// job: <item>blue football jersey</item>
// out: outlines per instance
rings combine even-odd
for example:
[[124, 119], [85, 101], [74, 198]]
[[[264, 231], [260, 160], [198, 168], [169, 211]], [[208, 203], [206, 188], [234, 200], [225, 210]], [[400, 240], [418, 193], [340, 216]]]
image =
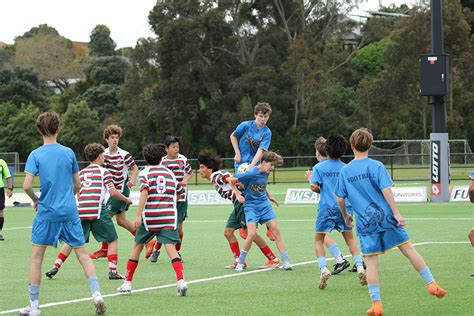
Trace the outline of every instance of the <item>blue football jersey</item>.
[[254, 167], [241, 174], [236, 174], [235, 176], [244, 186], [244, 195], [245, 199], [244, 208], [247, 206], [258, 207], [271, 206], [266, 193], [266, 187], [268, 182], [269, 174], [260, 172], [257, 167]]

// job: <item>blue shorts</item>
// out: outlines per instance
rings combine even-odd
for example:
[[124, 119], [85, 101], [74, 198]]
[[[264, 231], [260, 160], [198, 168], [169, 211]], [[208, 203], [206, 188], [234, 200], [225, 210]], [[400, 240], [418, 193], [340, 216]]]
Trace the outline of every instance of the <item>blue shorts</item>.
[[347, 231], [352, 231], [352, 227], [350, 227], [346, 226], [344, 219], [342, 216], [338, 217], [327, 217], [321, 216], [320, 218], [319, 214], [316, 220], [315, 231], [317, 233], [329, 233], [334, 230], [336, 230], [340, 232]]
[[265, 206], [262, 208], [258, 208], [250, 206], [244, 206], [245, 217], [246, 223], [252, 222], [260, 224], [264, 224], [274, 219], [276, 219], [276, 215], [273, 210], [271, 206]]
[[403, 227], [396, 227], [396, 228], [381, 232], [364, 235], [359, 235], [360, 239], [361, 247], [361, 251], [364, 256], [368, 256], [382, 254], [392, 249], [400, 246], [410, 241], [410, 240], [408, 235]]
[[32, 233], [32, 244], [57, 247], [58, 241], [63, 242], [72, 247], [84, 246], [85, 243], [83, 231], [79, 217], [76, 219], [68, 221], [53, 222], [38, 220], [36, 217], [33, 222]]

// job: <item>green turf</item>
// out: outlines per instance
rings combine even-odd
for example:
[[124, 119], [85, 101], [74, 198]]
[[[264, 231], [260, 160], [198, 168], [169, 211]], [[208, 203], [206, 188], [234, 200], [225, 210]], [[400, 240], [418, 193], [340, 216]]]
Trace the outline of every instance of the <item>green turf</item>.
[[[241, 314], [264, 315], [273, 314], [364, 315], [370, 303], [367, 289], [360, 286], [354, 273], [344, 272], [330, 279], [327, 289], [323, 291], [317, 290], [318, 272], [315, 263], [297, 266], [290, 272], [277, 270], [189, 284], [188, 297], [176, 297], [174, 286], [166, 288], [134, 293], [128, 296], [105, 297], [109, 315], [196, 314]], [[414, 243], [427, 242], [464, 242], [452, 244], [435, 244], [421, 245], [416, 248], [424, 257], [435, 276], [449, 292], [446, 298], [439, 300], [429, 296], [422, 280], [398, 250], [392, 251], [380, 257], [380, 269], [382, 297], [386, 315], [469, 315], [474, 309], [472, 294], [474, 278], [467, 276], [474, 271], [473, 250], [467, 242], [467, 234], [474, 223], [472, 204], [463, 203], [437, 204], [399, 204], [401, 211], [408, 221], [407, 229]], [[229, 246], [221, 233], [231, 208], [222, 206], [192, 206], [189, 210], [190, 217], [185, 223], [185, 236], [182, 250], [186, 281], [236, 274], [222, 267], [232, 262]], [[0, 285], [0, 312], [25, 306], [28, 302], [27, 292], [31, 226], [34, 213], [30, 208], [6, 208], [5, 241], [0, 242], [0, 263], [2, 275]], [[276, 209], [292, 263], [298, 263], [315, 260], [313, 240], [315, 207], [310, 205], [285, 205]], [[44, 304], [89, 297], [90, 293], [80, 266], [74, 257], [70, 257], [53, 280], [43, 279], [41, 287], [40, 302]], [[168, 258], [162, 255], [156, 265], [142, 259], [135, 275], [133, 285], [135, 289], [153, 287], [175, 283], [174, 273]], [[42, 315], [93, 315], [92, 303], [88, 301], [43, 308]], [[103, 259], [95, 261], [103, 295], [112, 294], [122, 282], [107, 280], [107, 261]], [[124, 272], [127, 258], [132, 246], [132, 237], [123, 229], [119, 227], [119, 271]], [[266, 259], [254, 246], [248, 256], [249, 272], [254, 270]], [[43, 267], [44, 272], [50, 268], [58, 251], [52, 248], [47, 250]], [[333, 232], [344, 253], [348, 253], [340, 236]], [[98, 247], [98, 243], [93, 242], [86, 247], [92, 251]], [[270, 187], [273, 192], [284, 191], [284, 187]], [[134, 207], [127, 216], [132, 219], [136, 211]], [[275, 244], [270, 243], [271, 248], [276, 252]]]

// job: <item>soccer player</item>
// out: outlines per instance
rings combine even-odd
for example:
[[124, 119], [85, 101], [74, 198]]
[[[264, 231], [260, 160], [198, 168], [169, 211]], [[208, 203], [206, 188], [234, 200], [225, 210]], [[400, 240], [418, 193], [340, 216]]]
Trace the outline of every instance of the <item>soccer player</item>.
[[[103, 130], [103, 136], [109, 147], [105, 149], [104, 156], [104, 167], [111, 173], [115, 188], [127, 198], [130, 194], [130, 190], [134, 185], [138, 172], [138, 168], [131, 154], [118, 146], [122, 133], [122, 129], [116, 125], [110, 125]], [[130, 206], [124, 201], [111, 196], [107, 202], [107, 210], [110, 214], [110, 218], [116, 215], [116, 220], [118, 225], [128, 230], [133, 235], [135, 235], [135, 228], [133, 223], [126, 218], [126, 212]], [[91, 258], [96, 259], [103, 257], [107, 257], [108, 251], [108, 243], [103, 241], [101, 249], [89, 254]]]
[[[78, 195], [78, 209], [84, 236], [85, 242], [89, 243], [89, 238], [91, 231], [98, 242], [108, 242], [108, 252], [109, 280], [124, 279], [117, 271], [118, 256], [117, 251], [118, 237], [112, 220], [107, 211], [104, 201], [107, 192], [116, 199], [131, 205], [132, 201], [116, 190], [110, 172], [102, 166], [104, 162], [104, 148], [101, 144], [95, 143], [91, 143], [86, 146], [84, 151], [85, 157], [91, 164], [79, 172], [80, 184], [80, 189]], [[67, 244], [63, 244], [52, 268], [44, 274], [50, 279], [56, 274], [73, 249]]]
[[[4, 182], [4, 178], [7, 182], [7, 194], [8, 198], [11, 198], [13, 194], [13, 184], [11, 175], [8, 167], [6, 163], [3, 159], [0, 159], [0, 233], [2, 231], [4, 223], [4, 217], [5, 199]], [[2, 234], [0, 234], [0, 242], [1, 241], [5, 240]]]
[[[331, 275], [335, 275], [338, 274], [350, 266], [349, 262], [345, 259], [340, 250], [340, 249], [335, 241], [328, 232], [324, 236], [324, 243], [335, 259], [336, 263], [332, 272], [331, 271]], [[322, 137], [317, 138], [315, 142], [316, 157], [319, 163], [327, 159], [326, 144], [326, 138]], [[317, 193], [320, 193], [320, 188], [313, 183], [313, 174], [317, 164], [316, 164], [311, 172], [309, 169], [305, 174], [310, 186], [311, 190]], [[348, 270], [352, 272], [357, 272], [357, 268], [355, 263], [353, 269]], [[318, 253], [316, 250], [316, 245], [317, 233], [315, 236], [315, 252], [318, 257]]]
[[[77, 160], [72, 150], [57, 143], [57, 137], [60, 130], [60, 122], [59, 115], [52, 110], [41, 114], [37, 119], [36, 124], [37, 129], [43, 138], [43, 145], [30, 153], [25, 166], [25, 179], [23, 185], [23, 189], [32, 200], [36, 214], [32, 229], [32, 251], [30, 263], [29, 286], [30, 305], [20, 310], [20, 315], [40, 315], [39, 295], [41, 276], [41, 267], [44, 257], [46, 246], [57, 246], [58, 241], [64, 242], [74, 248], [77, 257], [82, 266], [90, 287], [94, 304], [96, 308], [96, 313], [103, 314], [106, 310], [103, 298], [100, 293], [99, 284], [95, 268], [84, 247], [85, 243], [74, 194], [80, 187]], [[39, 175], [41, 196], [37, 198], [32, 187], [34, 177]]]
[[177, 180], [172, 171], [160, 164], [166, 148], [164, 144], [150, 144], [143, 147], [143, 154], [144, 158], [148, 164], [139, 174], [140, 189], [140, 198], [137, 213], [134, 224], [137, 229], [137, 233], [135, 237], [135, 242], [127, 265], [125, 281], [117, 290], [122, 293], [130, 293], [132, 289], [132, 284], [133, 276], [138, 265], [139, 256], [146, 242], [156, 236], [158, 242], [164, 245], [170, 259], [177, 278], [177, 296], [185, 296], [188, 288], [186, 282], [184, 281], [182, 261], [177, 252], [175, 244], [180, 242], [180, 240], [177, 228], [178, 224], [177, 218], [178, 214], [176, 207], [177, 195], [184, 194], [184, 189]]
[[[315, 246], [318, 259], [318, 265], [321, 273], [319, 287], [322, 290], [326, 288], [328, 279], [330, 278], [331, 274], [327, 267], [324, 245], [325, 236], [335, 229], [341, 232], [350, 251], [353, 256], [361, 285], [367, 285], [365, 270], [363, 266], [362, 259], [352, 232], [352, 228], [345, 225], [342, 215], [337, 203], [336, 197], [334, 193], [340, 171], [345, 164], [340, 159], [347, 149], [347, 141], [343, 136], [339, 135], [329, 137], [325, 147], [328, 157], [329, 158], [313, 166], [311, 184], [313, 190], [321, 194], [316, 222], [316, 239]], [[348, 204], [346, 208], [351, 208]]]
[[280, 253], [282, 263], [281, 268], [285, 270], [292, 270], [285, 244], [281, 234], [276, 216], [271, 206], [270, 201], [274, 202], [278, 206], [278, 202], [270, 196], [266, 189], [268, 182], [269, 173], [273, 171], [275, 166], [283, 164], [283, 158], [274, 152], [270, 151], [265, 151], [262, 156], [261, 163], [257, 166], [250, 169], [243, 173], [231, 176], [226, 180], [230, 183], [235, 184], [240, 181], [244, 186], [244, 198], [238, 197], [240, 203], [244, 203], [244, 209], [247, 227], [248, 235], [243, 244], [235, 271], [239, 272], [243, 271], [246, 256], [251, 247], [252, 243], [256, 237], [257, 224], [266, 224], [272, 232], [275, 238], [275, 242]]
[[382, 315], [383, 311], [380, 293], [378, 270], [378, 255], [397, 247], [419, 273], [427, 285], [429, 294], [442, 298], [448, 293], [438, 285], [422, 257], [413, 246], [404, 228], [405, 220], [400, 213], [395, 202], [391, 188], [393, 182], [382, 163], [368, 158], [368, 151], [373, 141], [373, 136], [367, 129], [362, 128], [353, 132], [350, 138], [350, 142], [355, 158], [348, 164], [341, 169], [335, 192], [339, 205], [347, 226], [352, 227], [352, 216], [347, 213], [345, 199], [347, 198], [351, 204], [357, 220], [357, 232], [360, 238], [362, 251], [364, 255], [367, 268], [367, 275], [368, 287], [372, 304], [371, 308], [366, 312], [370, 315]]
[[[271, 104], [264, 102], [258, 102], [254, 108], [254, 112], [255, 120], [251, 121], [245, 121], [240, 123], [230, 136], [231, 143], [235, 153], [234, 160], [234, 172], [238, 173], [239, 166], [244, 163], [249, 163], [248, 169], [259, 164], [263, 153], [269, 149], [271, 141], [272, 133], [267, 124], [267, 123], [272, 112]], [[267, 235], [273, 242], [275, 239], [270, 229], [267, 228]], [[240, 230], [240, 234], [242, 238], [246, 239], [246, 233]]]
[[[219, 170], [220, 160], [208, 152], [201, 152], [198, 156], [200, 176], [204, 178], [210, 180], [216, 190], [223, 198], [231, 200], [234, 206], [234, 208], [227, 221], [224, 231], [224, 235], [228, 241], [231, 251], [234, 256], [234, 263], [225, 267], [228, 269], [235, 269], [240, 255], [240, 249], [238, 241], [234, 234], [235, 230], [246, 227], [245, 222], [245, 216], [243, 204], [238, 201], [238, 197], [241, 197], [241, 193], [235, 186], [230, 184], [227, 180], [231, 174], [225, 170]], [[259, 269], [274, 268], [278, 267], [281, 264], [263, 238], [257, 233], [254, 241], [259, 247], [261, 251], [268, 259], [267, 263], [259, 267]]]
[[[166, 151], [167, 155], [162, 159], [161, 164], [166, 167], [174, 173], [176, 180], [180, 183], [184, 190], [184, 194], [178, 198], [177, 204], [178, 216], [178, 228], [179, 236], [181, 241], [175, 245], [177, 251], [181, 259], [180, 251], [184, 234], [183, 231], [183, 224], [187, 215], [188, 202], [187, 199], [187, 187], [186, 189], [187, 182], [192, 175], [192, 169], [185, 156], [179, 153], [180, 149], [180, 138], [175, 136], [166, 136], [164, 143], [166, 147]], [[153, 251], [150, 260], [152, 262], [157, 262], [158, 258], [160, 254], [161, 244], [154, 239], [147, 245], [146, 259], [150, 256], [150, 252]], [[156, 242], [154, 250], [152, 245]]]

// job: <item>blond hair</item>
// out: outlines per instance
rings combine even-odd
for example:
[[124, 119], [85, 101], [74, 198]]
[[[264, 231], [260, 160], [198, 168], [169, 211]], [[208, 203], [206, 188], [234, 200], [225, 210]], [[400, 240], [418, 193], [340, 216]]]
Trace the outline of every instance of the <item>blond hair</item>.
[[356, 150], [360, 152], [364, 152], [368, 151], [371, 146], [373, 142], [373, 135], [369, 132], [367, 128], [359, 128], [352, 133], [350, 137], [350, 143]]

